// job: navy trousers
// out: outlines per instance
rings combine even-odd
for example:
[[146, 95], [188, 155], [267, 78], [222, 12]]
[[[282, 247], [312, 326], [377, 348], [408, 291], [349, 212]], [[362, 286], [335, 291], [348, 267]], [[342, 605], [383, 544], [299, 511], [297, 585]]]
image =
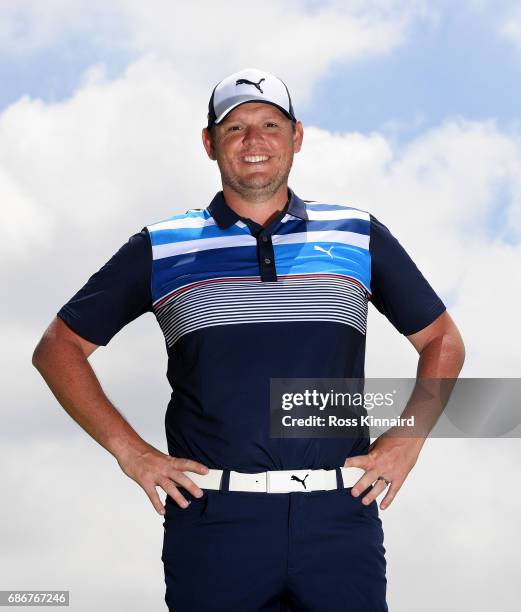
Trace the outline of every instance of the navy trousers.
[[376, 501], [366, 507], [359, 498], [352, 497], [350, 489], [339, 488], [335, 490], [276, 494], [207, 490], [199, 500], [182, 488], [181, 493], [192, 502], [185, 510], [181, 508], [167, 495], [162, 556], [165, 573], [166, 592], [165, 599], [170, 612], [387, 612], [386, 595], [386, 565], [382, 526]]

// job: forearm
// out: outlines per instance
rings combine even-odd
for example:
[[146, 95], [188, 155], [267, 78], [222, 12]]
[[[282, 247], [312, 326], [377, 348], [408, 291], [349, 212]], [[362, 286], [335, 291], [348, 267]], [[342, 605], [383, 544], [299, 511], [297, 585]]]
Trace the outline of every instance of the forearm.
[[137, 433], [113, 405], [105, 394], [87, 358], [80, 347], [71, 342], [55, 342], [42, 340], [35, 351], [33, 358], [33, 364], [38, 370], [61, 405], [74, 420], [92, 437], [118, 460], [133, 452], [141, 452], [147, 449], [148, 445]]

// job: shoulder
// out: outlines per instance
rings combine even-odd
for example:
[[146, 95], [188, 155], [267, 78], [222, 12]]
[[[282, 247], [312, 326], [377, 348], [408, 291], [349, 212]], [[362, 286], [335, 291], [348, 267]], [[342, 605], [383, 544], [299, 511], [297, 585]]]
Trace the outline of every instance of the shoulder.
[[308, 223], [308, 231], [321, 233], [326, 232], [329, 239], [359, 247], [365, 252], [369, 251], [371, 230], [371, 214], [367, 211], [348, 203], [325, 201], [305, 201]]
[[185, 246], [190, 245], [192, 241], [214, 236], [216, 230], [215, 222], [208, 209], [196, 209], [192, 208], [184, 213], [176, 215], [146, 226], [150, 236], [150, 240], [152, 247], [152, 253], [153, 259], [166, 257], [173, 254], [172, 248], [177, 249], [176, 243], [181, 243]]
[[212, 217], [206, 209], [190, 209], [183, 213], [177, 214], [167, 218], [151, 223], [146, 226], [147, 231], [151, 234], [157, 232], [189, 227], [196, 227], [202, 225]]
[[371, 252], [380, 251], [385, 254], [388, 249], [392, 249], [400, 246], [400, 243], [387, 226], [383, 222], [370, 213], [370, 238]]
[[323, 220], [346, 219], [359, 219], [369, 223], [372, 216], [370, 212], [361, 208], [354, 206], [350, 203], [339, 202], [326, 200], [317, 201], [313, 200], [303, 200], [309, 220]]

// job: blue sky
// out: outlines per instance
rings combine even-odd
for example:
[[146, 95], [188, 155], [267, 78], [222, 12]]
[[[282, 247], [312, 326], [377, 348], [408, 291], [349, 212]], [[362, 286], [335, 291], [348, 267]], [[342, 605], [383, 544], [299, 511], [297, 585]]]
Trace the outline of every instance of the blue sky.
[[3, 54], [0, 58], [0, 80], [2, 84], [0, 91], [0, 112], [24, 95], [34, 98], [39, 98], [47, 102], [56, 102], [70, 97], [78, 86], [84, 71], [94, 64], [103, 63], [106, 67], [108, 78], [116, 78], [135, 56], [123, 50], [105, 48], [93, 45], [88, 37], [63, 36], [48, 47], [32, 52], [17, 53], [10, 56]]
[[437, 27], [419, 20], [409, 33], [404, 44], [388, 55], [359, 61], [351, 65], [335, 65], [330, 74], [317, 86], [313, 99], [313, 106], [303, 118], [331, 130], [357, 130], [368, 132], [380, 128], [388, 119], [411, 123], [416, 116], [422, 117], [422, 124], [406, 133], [412, 136], [455, 115], [462, 115], [469, 119], [498, 118], [498, 126], [518, 119], [521, 106], [521, 56], [512, 44], [496, 32], [488, 14], [479, 13], [464, 7], [464, 3], [458, 3], [458, 9], [445, 14]]
[[[521, 50], [499, 33], [499, 22], [516, 6], [514, 2], [501, 1], [493, 4], [469, 2], [452, 5], [444, 1], [431, 3], [438, 13], [440, 19], [416, 19], [408, 31], [403, 42], [387, 54], [371, 56], [349, 62], [335, 61], [315, 85], [309, 104], [301, 105], [300, 116], [306, 125], [312, 124], [333, 131], [387, 132], [386, 122], [397, 122], [403, 126], [393, 134], [399, 143], [414, 137], [420, 132], [457, 115], [476, 120], [494, 117], [501, 128], [510, 128], [518, 119], [521, 106]], [[118, 76], [140, 53], [99, 38], [95, 44], [93, 36], [73, 30], [68, 35], [62, 30], [59, 36], [48, 45], [35, 50], [0, 54], [0, 112], [24, 95], [50, 102], [55, 102], [71, 96], [78, 85], [84, 71], [93, 64], [103, 63], [109, 79]], [[308, 10], [316, 10], [326, 3], [307, 2]], [[19, 27], [20, 36], [28, 35], [22, 21]]]

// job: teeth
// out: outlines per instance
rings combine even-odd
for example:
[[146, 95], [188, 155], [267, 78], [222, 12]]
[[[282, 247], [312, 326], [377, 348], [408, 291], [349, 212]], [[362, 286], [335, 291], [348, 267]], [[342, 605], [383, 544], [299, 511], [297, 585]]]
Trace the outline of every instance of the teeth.
[[245, 160], [244, 161], [252, 163], [255, 162], [267, 161], [269, 158], [269, 156], [247, 156], [243, 158]]

